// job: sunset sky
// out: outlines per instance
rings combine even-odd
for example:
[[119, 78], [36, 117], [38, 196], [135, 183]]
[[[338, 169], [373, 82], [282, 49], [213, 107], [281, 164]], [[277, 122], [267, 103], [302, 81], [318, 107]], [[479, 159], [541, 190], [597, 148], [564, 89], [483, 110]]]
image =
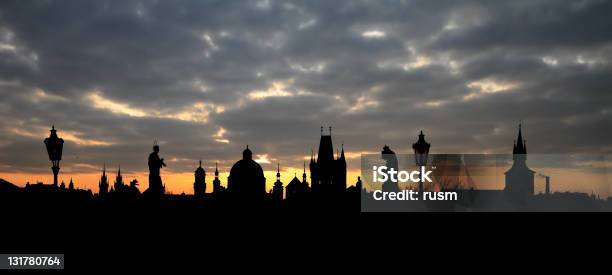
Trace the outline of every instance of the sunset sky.
[[215, 164], [218, 160], [224, 185], [230, 166], [240, 158], [247, 143], [266, 172], [268, 189], [274, 181], [277, 160], [286, 185], [295, 174], [301, 179], [303, 163], [318, 146], [321, 126], [332, 126], [334, 148], [343, 145], [348, 157], [349, 186], [357, 181], [360, 153], [378, 153], [386, 143], [397, 153], [408, 153], [421, 128], [435, 153], [511, 153], [519, 121], [523, 121], [523, 129], [529, 153], [564, 153], [611, 154], [612, 142], [612, 1], [587, 0], [445, 1], [225, 1], [0, 1], [0, 177], [20, 185], [37, 181], [52, 182], [52, 173], [43, 142], [53, 124], [65, 143], [59, 179], [95, 191], [104, 162], [112, 182], [119, 164], [127, 181], [137, 177], [143, 191], [147, 185], [147, 158], [156, 139], [168, 166], [161, 174], [169, 192], [192, 193], [193, 173], [200, 159], [204, 162], [210, 190]]

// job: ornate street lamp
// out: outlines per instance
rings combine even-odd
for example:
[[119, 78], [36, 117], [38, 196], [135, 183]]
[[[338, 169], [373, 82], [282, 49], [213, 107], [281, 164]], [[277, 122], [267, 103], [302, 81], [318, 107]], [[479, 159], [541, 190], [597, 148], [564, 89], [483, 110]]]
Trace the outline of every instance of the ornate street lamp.
[[63, 147], [64, 140], [58, 137], [54, 126], [52, 126], [51, 133], [49, 137], [44, 140], [45, 145], [48, 153], [49, 158], [52, 163], [52, 169], [54, 176], [54, 186], [57, 186], [58, 183], [59, 163], [61, 159]]
[[[417, 142], [413, 144], [412, 148], [414, 149], [415, 159], [416, 165], [420, 167], [425, 167], [427, 163], [428, 153], [429, 155], [429, 150], [431, 145], [425, 141], [423, 132], [421, 129], [419, 136], [417, 137], [419, 137]], [[424, 190], [424, 184], [422, 179], [419, 183], [419, 195], [420, 193], [421, 195]]]

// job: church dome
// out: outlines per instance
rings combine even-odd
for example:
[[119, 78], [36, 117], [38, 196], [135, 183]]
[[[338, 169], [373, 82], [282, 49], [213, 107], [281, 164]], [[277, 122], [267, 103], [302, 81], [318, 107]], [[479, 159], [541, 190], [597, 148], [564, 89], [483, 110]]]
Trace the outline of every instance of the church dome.
[[261, 166], [258, 163], [251, 159], [243, 159], [236, 162], [232, 167], [230, 171], [230, 176], [239, 176], [246, 179], [253, 178], [264, 177], [263, 170]]
[[255, 197], [262, 196], [265, 194], [265, 179], [262, 167], [252, 159], [252, 153], [248, 146], [243, 152], [243, 158], [235, 163], [232, 167], [228, 179], [228, 191], [233, 193]]

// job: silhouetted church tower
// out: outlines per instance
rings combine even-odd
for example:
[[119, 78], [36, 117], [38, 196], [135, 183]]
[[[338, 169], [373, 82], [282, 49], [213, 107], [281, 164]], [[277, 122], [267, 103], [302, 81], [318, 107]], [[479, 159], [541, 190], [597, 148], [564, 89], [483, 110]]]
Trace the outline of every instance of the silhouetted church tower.
[[278, 202], [282, 201], [283, 197], [283, 189], [284, 191], [283, 184], [280, 178], [280, 165], [281, 164], [277, 163], [277, 168], [276, 181], [274, 184], [272, 192], [272, 200]]
[[505, 191], [514, 198], [525, 198], [534, 194], [534, 176], [535, 172], [529, 169], [526, 163], [527, 152], [526, 145], [526, 141], [523, 139], [522, 134], [521, 123], [519, 126], [518, 139], [514, 142], [513, 153], [513, 165], [505, 174]]
[[219, 194], [224, 189], [221, 187], [221, 183], [219, 179], [218, 163], [216, 161], [215, 166], [215, 173], [214, 171], [215, 178], [213, 181], [213, 193], [215, 194]]
[[109, 184], [107, 178], [105, 171], [105, 165], [104, 163], [103, 173], [99, 182], [99, 193], [100, 195], [108, 193]]
[[203, 197], [205, 193], [206, 189], [206, 185], [205, 178], [206, 174], [204, 169], [202, 167], [202, 163], [200, 159], [199, 164], [199, 166], [195, 171], [194, 194], [194, 196], [199, 197]]
[[324, 194], [345, 192], [346, 188], [346, 176], [347, 172], [346, 167], [346, 162], [344, 154], [343, 145], [341, 155], [336, 159], [334, 156], [331, 132], [331, 127], [329, 127], [329, 135], [323, 135], [323, 127], [321, 127], [321, 135], [318, 153], [316, 162], [312, 153], [311, 156], [310, 166], [311, 178], [311, 189], [313, 193]]
[[123, 180], [122, 178], [120, 166], [119, 165], [118, 171], [114, 184], [114, 188], [115, 192], [121, 192], [124, 188], [123, 189], [124, 185]]

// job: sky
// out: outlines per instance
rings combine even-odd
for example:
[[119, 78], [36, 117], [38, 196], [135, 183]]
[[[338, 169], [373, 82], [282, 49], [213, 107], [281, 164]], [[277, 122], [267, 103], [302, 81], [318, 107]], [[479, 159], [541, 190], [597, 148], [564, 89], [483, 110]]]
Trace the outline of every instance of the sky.
[[409, 153], [420, 129], [424, 131], [434, 153], [510, 153], [521, 120], [529, 153], [566, 153], [609, 154], [612, 150], [612, 65], [612, 2], [595, 0], [437, 1], [221, 1], [0, 1], [0, 117], [0, 176], [21, 185], [28, 181], [51, 181], [50, 165], [42, 142], [53, 124], [66, 141], [59, 179], [75, 178], [77, 186], [97, 190], [97, 180], [104, 162], [113, 175], [120, 164], [126, 179], [137, 178], [146, 187], [147, 157], [156, 139], [168, 166], [161, 174], [170, 192], [192, 192], [193, 172], [201, 158], [211, 183], [215, 161], [225, 174], [247, 145], [265, 170], [269, 187], [274, 181], [275, 163], [280, 162], [284, 182], [302, 174], [303, 163], [318, 146], [321, 126], [331, 127], [335, 148], [343, 144], [348, 157], [349, 185], [357, 180], [360, 153], [378, 153], [386, 143], [397, 153]]

